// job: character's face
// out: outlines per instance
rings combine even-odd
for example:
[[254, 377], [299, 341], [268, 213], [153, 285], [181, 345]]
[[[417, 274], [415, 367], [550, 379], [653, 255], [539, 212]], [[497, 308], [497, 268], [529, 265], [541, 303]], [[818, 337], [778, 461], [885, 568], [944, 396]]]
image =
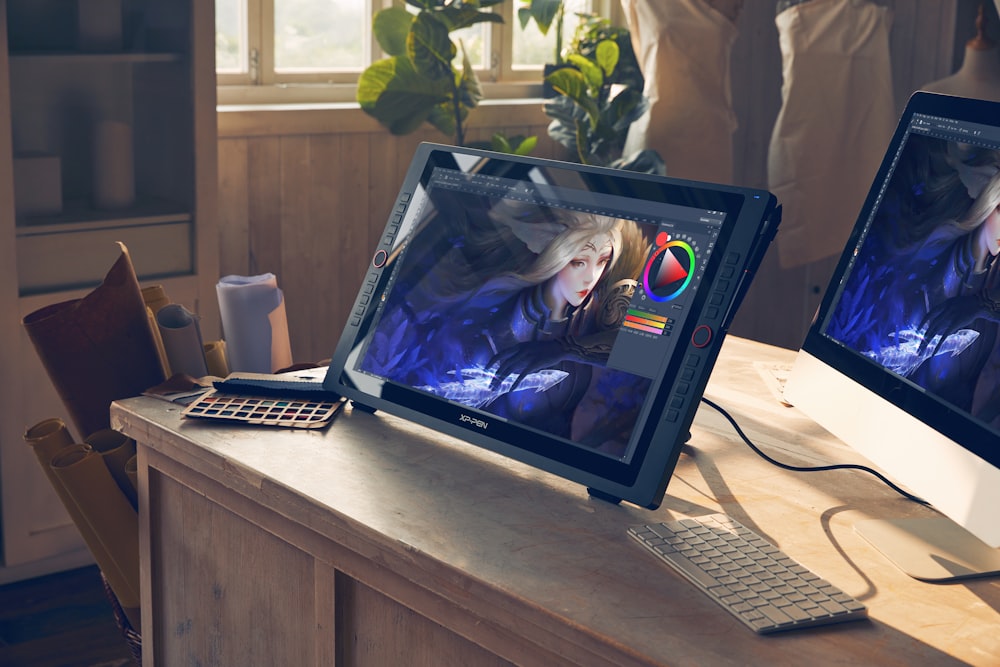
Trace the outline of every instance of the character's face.
[[984, 242], [989, 253], [995, 256], [1000, 252], [1000, 205], [997, 205], [986, 218], [983, 224], [984, 232]]
[[579, 306], [591, 292], [611, 259], [613, 250], [611, 235], [601, 234], [589, 240], [559, 272], [550, 281], [545, 295], [547, 304], [553, 311], [552, 315], [557, 318], [563, 316], [567, 305]]

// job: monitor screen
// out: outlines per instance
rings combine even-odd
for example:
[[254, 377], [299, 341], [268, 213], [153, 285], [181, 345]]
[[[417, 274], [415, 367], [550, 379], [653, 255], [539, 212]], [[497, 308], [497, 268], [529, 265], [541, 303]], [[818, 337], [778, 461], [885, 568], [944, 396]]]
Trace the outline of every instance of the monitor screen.
[[727, 327], [776, 226], [774, 197], [764, 192], [425, 143], [418, 149], [330, 367], [324, 386], [365, 406], [392, 412], [586, 484], [593, 492], [651, 507], [658, 505]]
[[1000, 545], [1000, 525], [995, 516], [1000, 500], [1000, 264], [995, 260], [1000, 246], [1000, 104], [917, 92], [909, 101], [786, 386], [787, 399], [883, 468], [888, 474], [994, 547]]

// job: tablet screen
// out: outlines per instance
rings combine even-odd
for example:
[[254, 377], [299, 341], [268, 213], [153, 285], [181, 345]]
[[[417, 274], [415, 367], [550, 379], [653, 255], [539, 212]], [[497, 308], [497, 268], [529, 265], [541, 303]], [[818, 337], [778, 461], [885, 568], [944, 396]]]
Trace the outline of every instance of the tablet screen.
[[[657, 504], [707, 376], [760, 228], [774, 201], [767, 195], [569, 164], [422, 145], [409, 173], [328, 376], [327, 387], [367, 406], [395, 412], [580, 481], [617, 498], [637, 499], [643, 506]], [[750, 214], [749, 234], [735, 233], [744, 211]], [[658, 474], [640, 474], [648, 460]]]

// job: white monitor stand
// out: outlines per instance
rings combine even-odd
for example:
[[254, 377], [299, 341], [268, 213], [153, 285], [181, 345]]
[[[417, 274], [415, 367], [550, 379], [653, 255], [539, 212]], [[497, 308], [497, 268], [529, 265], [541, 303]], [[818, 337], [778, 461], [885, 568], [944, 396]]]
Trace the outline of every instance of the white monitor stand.
[[1000, 470], [807, 352], [800, 350], [785, 387], [785, 399], [879, 467], [888, 475], [928, 502], [945, 516], [934, 518], [861, 521], [855, 526], [855, 530], [911, 577], [927, 581], [941, 582], [1000, 574], [1000, 509]]

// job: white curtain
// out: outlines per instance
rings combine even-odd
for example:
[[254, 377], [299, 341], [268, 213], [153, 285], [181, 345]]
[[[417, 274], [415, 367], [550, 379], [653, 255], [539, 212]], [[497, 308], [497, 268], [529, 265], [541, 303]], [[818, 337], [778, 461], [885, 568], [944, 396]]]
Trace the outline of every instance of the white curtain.
[[780, 265], [790, 268], [840, 254], [853, 227], [896, 123], [889, 55], [890, 11], [865, 0], [810, 0], [781, 11], [776, 18], [783, 64], [782, 105], [769, 143], [768, 166], [769, 188], [783, 205], [783, 220], [777, 239]]
[[737, 32], [734, 20], [705, 0], [621, 0], [635, 53], [645, 80], [645, 93], [650, 101], [650, 111], [631, 126], [625, 148], [625, 155], [644, 148], [655, 149], [665, 162], [667, 174], [674, 177], [722, 183], [732, 183], [733, 163], [732, 136], [738, 124], [732, 106], [730, 83], [730, 56]]

